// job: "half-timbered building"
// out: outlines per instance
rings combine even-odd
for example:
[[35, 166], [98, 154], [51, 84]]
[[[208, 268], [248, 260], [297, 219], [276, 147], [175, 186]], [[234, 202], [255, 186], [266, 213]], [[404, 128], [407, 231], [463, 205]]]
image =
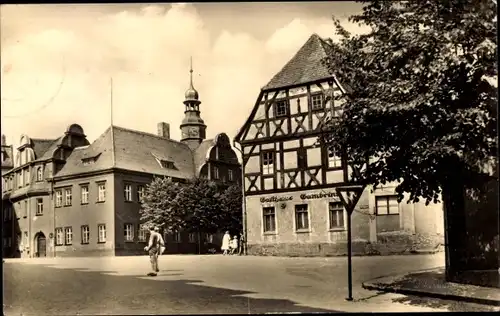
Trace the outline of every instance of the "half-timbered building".
[[[340, 154], [317, 143], [322, 124], [328, 116], [339, 116], [342, 110], [342, 101], [336, 100], [336, 96], [342, 96], [345, 92], [342, 83], [321, 63], [331, 46], [314, 33], [286, 65], [262, 88], [250, 115], [234, 139], [242, 146], [243, 158], [246, 214], [247, 248], [250, 254], [321, 255], [342, 254], [346, 252], [346, 213], [335, 191], [335, 187], [348, 183], [351, 171]], [[398, 203], [394, 193], [394, 186], [388, 185], [373, 192], [369, 189], [365, 190], [353, 214], [353, 247], [355, 253], [390, 253], [422, 249], [435, 249], [442, 241], [443, 226], [441, 205], [426, 206], [419, 204]]]

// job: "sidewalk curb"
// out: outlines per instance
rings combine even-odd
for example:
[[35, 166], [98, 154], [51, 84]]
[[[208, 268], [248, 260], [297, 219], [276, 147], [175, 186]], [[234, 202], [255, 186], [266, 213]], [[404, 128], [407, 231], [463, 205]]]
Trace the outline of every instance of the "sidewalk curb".
[[500, 306], [500, 301], [492, 299], [462, 296], [453, 294], [445, 294], [425, 291], [412, 289], [403, 288], [399, 288], [389, 285], [385, 285], [367, 282], [363, 282], [362, 287], [367, 290], [373, 290], [400, 294], [411, 295], [436, 298], [448, 300], [452, 300], [485, 305]]

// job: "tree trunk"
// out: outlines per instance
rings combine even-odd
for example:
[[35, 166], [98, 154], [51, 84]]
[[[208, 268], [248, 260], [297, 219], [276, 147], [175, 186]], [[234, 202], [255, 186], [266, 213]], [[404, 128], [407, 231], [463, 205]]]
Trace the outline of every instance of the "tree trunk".
[[467, 242], [467, 233], [464, 198], [464, 190], [459, 181], [454, 183], [449, 183], [447, 186], [443, 187], [443, 202], [444, 210], [445, 232], [445, 238], [446, 276], [446, 280], [450, 282], [458, 282], [459, 277], [462, 272], [467, 270], [467, 256], [466, 252]]
[[199, 230], [198, 231], [198, 239], [197, 237], [198, 243], [198, 254], [201, 254], [201, 234]]

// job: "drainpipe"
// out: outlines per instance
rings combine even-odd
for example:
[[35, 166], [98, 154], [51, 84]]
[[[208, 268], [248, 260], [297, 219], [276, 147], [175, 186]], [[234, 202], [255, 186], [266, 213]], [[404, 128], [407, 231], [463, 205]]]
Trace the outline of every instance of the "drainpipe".
[[242, 159], [241, 170], [241, 177], [242, 199], [242, 223], [244, 239], [243, 246], [244, 255], [247, 255], [247, 224], [246, 203], [245, 195], [244, 174], [244, 162], [243, 157], [244, 155], [242, 149], [236, 147], [236, 143], [234, 139], [233, 140], [233, 147], [237, 149], [241, 154]]
[[54, 184], [53, 178], [49, 180], [51, 186], [50, 190], [49, 199], [49, 203], [50, 207], [53, 211], [53, 228], [52, 232], [53, 234], [53, 238], [50, 238], [50, 234], [49, 236], [50, 242], [54, 244], [52, 244], [53, 252], [53, 257], [56, 257], [56, 238], [57, 238], [55, 229], [56, 227], [56, 209], [53, 202]]
[[29, 257], [32, 258], [33, 256], [33, 250], [31, 236], [31, 217], [30, 202], [28, 193], [26, 191], [25, 196], [28, 200], [26, 201], [28, 202], [27, 204], [25, 203], [27, 210], [26, 209], [28, 224], [28, 245], [30, 253], [29, 252]]

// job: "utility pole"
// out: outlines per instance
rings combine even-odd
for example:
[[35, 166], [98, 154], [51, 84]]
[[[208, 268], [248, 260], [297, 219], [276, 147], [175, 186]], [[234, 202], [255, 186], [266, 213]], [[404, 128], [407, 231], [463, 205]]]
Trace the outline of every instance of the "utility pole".
[[241, 154], [242, 159], [241, 168], [241, 179], [242, 201], [242, 224], [244, 240], [243, 241], [243, 251], [244, 255], [247, 255], [247, 220], [245, 196], [244, 175], [244, 162], [243, 157], [244, 155], [242, 149], [236, 147], [236, 143], [233, 139], [233, 147], [237, 149]]

